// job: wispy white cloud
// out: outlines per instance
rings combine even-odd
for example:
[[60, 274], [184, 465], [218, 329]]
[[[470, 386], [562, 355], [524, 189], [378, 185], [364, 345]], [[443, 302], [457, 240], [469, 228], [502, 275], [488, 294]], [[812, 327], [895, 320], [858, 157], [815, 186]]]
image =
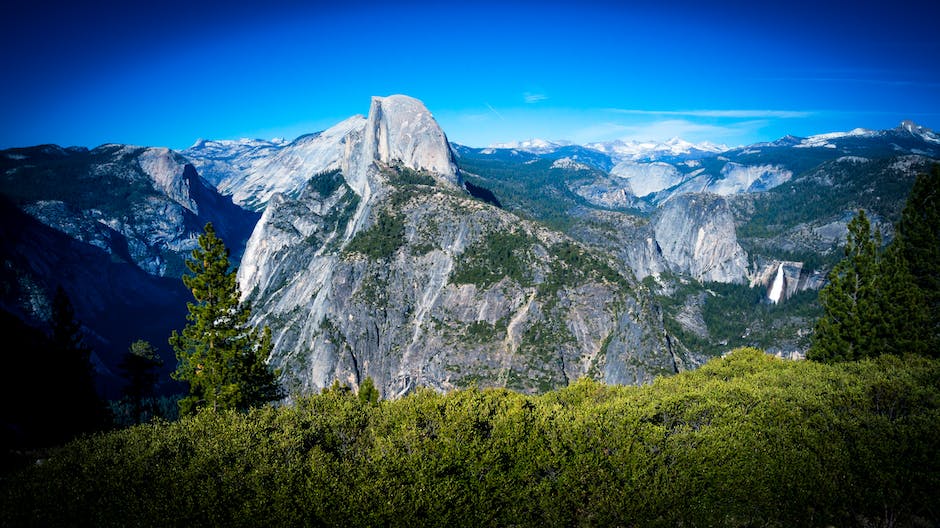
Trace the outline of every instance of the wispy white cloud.
[[494, 108], [488, 103], [484, 103], [489, 109], [492, 113], [496, 115], [499, 119], [505, 121], [504, 117]]
[[547, 95], [540, 93], [524, 92], [523, 97], [525, 103], [530, 104], [534, 104], [548, 99]]
[[811, 116], [816, 112], [808, 111], [774, 110], [734, 109], [727, 110], [711, 109], [664, 111], [636, 109], [628, 109], [610, 108], [606, 111], [621, 114], [634, 115], [657, 116], [696, 117], [719, 118], [748, 119], [785, 118], [803, 118]]

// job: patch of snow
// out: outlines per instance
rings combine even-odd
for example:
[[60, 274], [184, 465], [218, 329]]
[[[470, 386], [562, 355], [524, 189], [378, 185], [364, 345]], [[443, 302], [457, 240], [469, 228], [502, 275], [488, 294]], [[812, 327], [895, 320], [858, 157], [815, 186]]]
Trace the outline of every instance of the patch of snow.
[[582, 163], [576, 161], [569, 157], [566, 157], [555, 160], [551, 165], [551, 169], [556, 169], [585, 170], [590, 170], [590, 167]]
[[862, 128], [856, 128], [847, 132], [836, 132], [814, 135], [804, 139], [799, 145], [794, 146], [800, 148], [816, 147], [821, 148], [837, 148], [829, 142], [832, 140], [850, 137], [874, 137], [880, 134], [880, 132]]
[[529, 140], [500, 143], [496, 143], [489, 145], [489, 149], [511, 149], [524, 151], [538, 154], [549, 153], [554, 151], [561, 147], [571, 145], [571, 141], [550, 141], [538, 138], [534, 138]]
[[[261, 140], [215, 141], [203, 141], [183, 152], [194, 164], [202, 175], [217, 184], [220, 192], [231, 196], [235, 202], [245, 206], [261, 207], [277, 193], [292, 195], [299, 191], [311, 177], [319, 173], [339, 168], [346, 154], [347, 138], [355, 132], [362, 133], [367, 121], [361, 114], [347, 119], [322, 132], [299, 137], [287, 146]], [[213, 170], [223, 174], [225, 178], [212, 178]]]
[[871, 160], [865, 157], [855, 156], [842, 156], [835, 161], [841, 163], [845, 163], [860, 164], [867, 163]]
[[696, 158], [708, 156], [729, 150], [729, 146], [707, 142], [703, 142], [695, 144], [678, 138], [673, 138], [665, 142], [643, 141], [645, 142], [617, 140], [606, 142], [587, 143], [585, 147], [610, 155], [616, 161], [630, 160], [635, 161], [653, 161], [667, 157], [689, 157]]

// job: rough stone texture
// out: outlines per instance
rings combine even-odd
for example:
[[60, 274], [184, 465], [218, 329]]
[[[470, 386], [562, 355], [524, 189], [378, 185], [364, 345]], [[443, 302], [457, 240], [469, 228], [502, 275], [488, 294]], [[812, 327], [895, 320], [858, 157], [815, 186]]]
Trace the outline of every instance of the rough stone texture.
[[295, 197], [310, 178], [317, 174], [340, 168], [340, 164], [347, 159], [346, 153], [357, 145], [367, 121], [363, 116], [353, 116], [322, 132], [302, 136], [288, 144], [258, 143], [251, 148], [239, 142], [231, 145], [202, 142], [182, 152], [199, 169], [208, 169], [214, 174], [220, 193], [232, 196], [233, 201], [245, 207], [260, 211], [275, 194], [279, 193]]
[[[394, 95], [386, 97], [373, 97], [369, 114], [363, 150], [366, 160], [374, 160], [388, 164], [400, 163], [407, 167], [432, 173], [435, 178], [459, 188], [461, 182], [452, 151], [445, 135], [423, 103], [413, 98], [401, 95]], [[358, 191], [357, 182], [351, 182], [354, 189]]]
[[[80, 241], [99, 247], [120, 261], [131, 262], [152, 275], [178, 277], [182, 270], [182, 261], [196, 245], [196, 236], [210, 220], [238, 255], [257, 216], [242, 210], [218, 194], [214, 187], [203, 180], [181, 155], [164, 148], [148, 148], [120, 145], [105, 145], [90, 151], [62, 150], [58, 158], [50, 159], [40, 150], [24, 149], [18, 165], [7, 172], [12, 196], [17, 197], [17, 186], [35, 186], [34, 179], [41, 177], [48, 180], [46, 187], [30, 196], [20, 196], [17, 200], [20, 208], [44, 224], [59, 230]], [[35, 199], [46, 195], [52, 199]]]
[[704, 281], [739, 283], [744, 281], [747, 269], [747, 255], [737, 242], [733, 217], [729, 207], [723, 198], [708, 194], [687, 194], [674, 197], [665, 203], [655, 214], [652, 222], [656, 240], [672, 270], [690, 275], [697, 280]]
[[[570, 239], [437, 184], [433, 187], [389, 185], [374, 193], [371, 211], [365, 229], [373, 227], [381, 214], [401, 215], [404, 228], [400, 247], [381, 259], [350, 251], [339, 235], [346, 227], [338, 224], [327, 234], [325, 221], [315, 221], [307, 232], [325, 234], [315, 242], [297, 226], [298, 216], [317, 219], [328, 201], [339, 205], [350, 191], [345, 185], [327, 199], [309, 192], [296, 200], [273, 200], [250, 242], [239, 278], [254, 308], [256, 322], [272, 325], [276, 345], [271, 364], [281, 369], [288, 388], [312, 392], [337, 380], [355, 386], [370, 375], [386, 396], [393, 397], [425, 385], [444, 390], [476, 382], [482, 386], [503, 386], [531, 392], [562, 386], [579, 377], [589, 376], [615, 383], [644, 383], [657, 374], [676, 371], [676, 363], [666, 346], [657, 312], [632, 280], [616, 273], [617, 283], [589, 270], [552, 288], [547, 286], [556, 266], [562, 266], [552, 248]], [[492, 284], [454, 283], [455, 271], [474, 255], [466, 252], [497, 234], [516, 233], [527, 241], [513, 253], [525, 262], [525, 277], [506, 276]]]
[[351, 117], [322, 132], [303, 136], [290, 143], [276, 143], [259, 141], [223, 142], [199, 142], [182, 152], [198, 169], [210, 171], [220, 191], [245, 207], [261, 211], [276, 193], [295, 198], [311, 177], [340, 168], [346, 176], [349, 186], [360, 196], [370, 195], [374, 182], [369, 181], [368, 169], [375, 160], [389, 165], [398, 164], [415, 169], [428, 171], [443, 182], [460, 187], [461, 180], [445, 135], [422, 102], [400, 94], [386, 97], [372, 97], [368, 118], [359, 115]]
[[623, 161], [612, 167], [611, 174], [623, 179], [629, 191], [636, 196], [643, 197], [655, 192], [670, 188], [682, 182], [686, 177], [678, 172], [675, 166], [664, 162], [638, 163], [631, 161]]
[[212, 221], [237, 258], [258, 215], [240, 209], [204, 181], [182, 156], [166, 149], [106, 144], [93, 150], [42, 146], [0, 153], [3, 162], [0, 212], [4, 218], [3, 242], [0, 246], [0, 307], [31, 325], [42, 326], [49, 316], [49, 304], [59, 286], [69, 294], [89, 344], [95, 349], [94, 366], [99, 375], [100, 387], [109, 398], [119, 398], [122, 381], [118, 367], [132, 340], [145, 339], [155, 344], [163, 355], [165, 369], [171, 369], [175, 359], [165, 342], [171, 330], [183, 327], [188, 293], [180, 280], [184, 262], [206, 222]]
[[579, 212], [581, 220], [568, 231], [575, 239], [615, 256], [629, 268], [637, 279], [641, 280], [650, 275], [659, 275], [671, 268], [665, 259], [657, 241], [651, 224], [646, 220], [637, 216], [620, 212], [591, 209]]
[[[660, 314], [652, 307], [648, 293], [603, 257], [592, 254], [563, 235], [471, 198], [463, 189], [446, 137], [420, 102], [403, 96], [374, 98], [365, 128], [348, 134], [339, 167], [344, 181], [325, 196], [320, 191], [328, 187], [316, 177], [294, 197], [275, 193], [248, 244], [239, 273], [239, 283], [246, 300], [252, 302], [255, 323], [271, 325], [275, 341], [271, 364], [281, 369], [283, 382], [291, 389], [313, 392], [337, 380], [355, 386], [370, 375], [385, 396], [393, 397], [425, 385], [443, 390], [474, 383], [536, 392], [560, 386], [587, 375], [615, 383], [648, 383], [656, 374], [676, 371], [677, 362], [666, 346]], [[515, 236], [510, 258], [522, 264], [490, 280], [477, 278], [464, 283], [461, 275], [496, 237]], [[560, 248], [577, 248], [578, 257], [565, 256]], [[365, 238], [384, 250], [362, 249]]]
[[138, 154], [138, 163], [144, 173], [152, 179], [155, 187], [160, 190], [169, 198], [194, 214], [199, 214], [198, 205], [191, 196], [189, 179], [184, 176], [186, 161], [178, 155], [165, 148], [149, 148]]

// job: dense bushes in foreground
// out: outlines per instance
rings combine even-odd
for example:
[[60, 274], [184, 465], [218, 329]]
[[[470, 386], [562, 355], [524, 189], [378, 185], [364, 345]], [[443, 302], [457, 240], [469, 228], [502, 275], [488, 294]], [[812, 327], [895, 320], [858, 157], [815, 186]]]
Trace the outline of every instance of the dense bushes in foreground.
[[4, 479], [0, 507], [6, 514], [1, 523], [12, 525], [348, 525], [517, 525], [768, 526], [938, 524], [940, 512], [940, 360], [891, 356], [835, 366], [778, 360], [744, 348], [692, 372], [661, 379], [646, 387], [609, 387], [589, 380], [537, 397], [500, 390], [464, 390], [442, 395], [425, 389], [395, 402], [363, 403], [354, 395], [335, 392], [302, 399], [291, 406], [224, 413], [204, 412], [174, 423], [151, 424], [77, 440], [26, 472]]

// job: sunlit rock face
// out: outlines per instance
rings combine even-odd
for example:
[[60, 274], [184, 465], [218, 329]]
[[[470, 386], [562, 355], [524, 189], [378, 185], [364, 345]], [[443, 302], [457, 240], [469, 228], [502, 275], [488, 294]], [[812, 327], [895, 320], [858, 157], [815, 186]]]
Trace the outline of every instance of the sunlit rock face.
[[698, 280], [732, 283], [743, 282], [747, 271], [747, 255], [737, 241], [733, 216], [725, 200], [718, 196], [709, 194], [687, 194], [674, 197], [665, 203], [655, 215], [652, 223], [655, 237], [664, 258], [673, 270], [690, 275]]
[[252, 304], [256, 324], [272, 326], [275, 347], [271, 359], [289, 390], [314, 391], [338, 381], [356, 386], [369, 375], [386, 396], [402, 395], [421, 385], [443, 390], [467, 385], [502, 386], [532, 392], [563, 386], [578, 377], [589, 376], [615, 383], [643, 383], [662, 373], [675, 372], [683, 362], [671, 354], [663, 334], [661, 316], [632, 277], [611, 259], [593, 253], [563, 235], [471, 197], [464, 190], [449, 144], [433, 117], [419, 101], [401, 96], [374, 98], [364, 127], [346, 136], [346, 149], [332, 171], [316, 173], [293, 195], [274, 193], [248, 244], [238, 276], [244, 298]]

